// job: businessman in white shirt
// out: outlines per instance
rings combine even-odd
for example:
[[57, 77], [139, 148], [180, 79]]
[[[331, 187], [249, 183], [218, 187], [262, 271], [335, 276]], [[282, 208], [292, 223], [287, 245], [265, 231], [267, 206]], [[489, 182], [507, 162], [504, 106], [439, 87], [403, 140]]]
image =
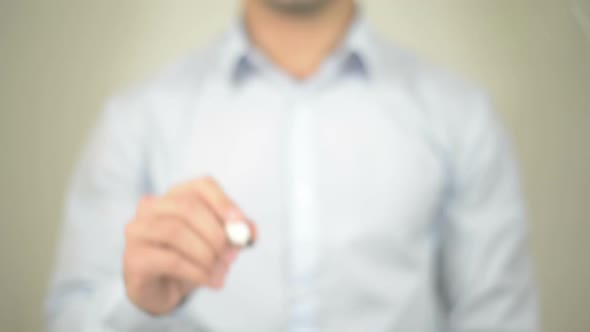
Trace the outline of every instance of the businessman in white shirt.
[[[47, 324], [50, 331], [257, 331], [351, 331], [452, 332], [465, 331], [514, 332], [537, 331], [536, 302], [527, 249], [527, 226], [515, 163], [507, 137], [484, 94], [470, 84], [383, 40], [368, 27], [353, 0], [244, 0], [241, 20], [211, 46], [190, 55], [153, 78], [114, 97], [106, 107], [72, 178], [58, 263], [47, 303]], [[227, 222], [245, 222], [255, 245], [242, 251], [230, 244], [225, 229]]]

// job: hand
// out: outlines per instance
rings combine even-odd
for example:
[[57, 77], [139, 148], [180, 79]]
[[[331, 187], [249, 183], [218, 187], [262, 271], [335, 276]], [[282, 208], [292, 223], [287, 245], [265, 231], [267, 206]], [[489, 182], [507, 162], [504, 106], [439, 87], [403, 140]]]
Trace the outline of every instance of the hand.
[[162, 315], [173, 311], [192, 290], [201, 287], [222, 288], [229, 267], [236, 257], [239, 250], [229, 246], [224, 229], [224, 222], [228, 220], [243, 220], [248, 222], [254, 238], [256, 233], [255, 227], [226, 195], [214, 179], [210, 177], [204, 177], [172, 188], [164, 197], [143, 198], [139, 205], [136, 215], [126, 226], [126, 244], [124, 258], [124, 275], [127, 295], [132, 302], [143, 310], [153, 315]]

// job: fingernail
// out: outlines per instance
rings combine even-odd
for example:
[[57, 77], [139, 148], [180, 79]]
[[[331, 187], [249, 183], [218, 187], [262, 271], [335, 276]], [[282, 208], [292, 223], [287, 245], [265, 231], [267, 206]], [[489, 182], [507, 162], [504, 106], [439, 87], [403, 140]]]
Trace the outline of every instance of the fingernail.
[[243, 214], [240, 210], [235, 207], [231, 207], [227, 212], [226, 217], [226, 221], [240, 221], [245, 219], [244, 215]]
[[235, 261], [237, 257], [239, 251], [237, 249], [231, 248], [229, 249], [227, 249], [223, 256], [223, 261], [228, 265]]
[[213, 279], [217, 279], [222, 278], [226, 275], [229, 270], [229, 265], [222, 261], [216, 264], [212, 270], [211, 274], [211, 278]]
[[220, 277], [214, 280], [214, 287], [218, 289], [222, 288], [224, 285], [224, 279]]
[[216, 286], [220, 288], [224, 286], [225, 282], [229, 269], [227, 266], [223, 266], [225, 267], [221, 268], [218, 274], [215, 278], [215, 282]]
[[223, 285], [223, 279], [219, 276], [212, 276], [210, 279], [209, 284], [212, 288], [217, 289], [221, 288]]

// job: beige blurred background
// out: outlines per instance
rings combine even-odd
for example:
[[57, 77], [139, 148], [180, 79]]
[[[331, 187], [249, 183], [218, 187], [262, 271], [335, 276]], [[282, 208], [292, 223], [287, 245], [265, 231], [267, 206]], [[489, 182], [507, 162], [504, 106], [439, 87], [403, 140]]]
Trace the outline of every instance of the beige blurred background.
[[[205, 43], [236, 17], [239, 7], [238, 0], [209, 1], [189, 0], [118, 0], [84, 1], [0, 0], [0, 289], [0, 331], [39, 331], [43, 329], [42, 306], [60, 227], [64, 189], [73, 164], [105, 98], [124, 86], [148, 77], [164, 64]], [[487, 87], [512, 134], [520, 157], [533, 230], [532, 247], [542, 299], [542, 323], [545, 331], [589, 332], [590, 326], [590, 147], [590, 0], [562, 0], [428, 1], [364, 0], [365, 13], [379, 31], [434, 62], [450, 68]]]

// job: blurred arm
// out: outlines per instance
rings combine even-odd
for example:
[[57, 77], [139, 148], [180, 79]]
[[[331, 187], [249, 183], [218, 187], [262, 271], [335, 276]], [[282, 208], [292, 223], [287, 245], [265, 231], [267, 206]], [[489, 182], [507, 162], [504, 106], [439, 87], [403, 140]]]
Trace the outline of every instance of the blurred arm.
[[520, 191], [517, 170], [507, 137], [484, 98], [478, 98], [466, 119], [462, 120], [460, 132], [465, 133], [454, 145], [452, 168], [453, 185], [445, 207], [442, 231], [441, 270], [443, 299], [446, 305], [449, 330], [453, 332], [465, 331], [496, 332], [505, 331], [522, 332], [537, 331], [535, 290], [532, 281], [528, 252], [526, 216]]
[[49, 331], [69, 332], [90, 331], [174, 331], [187, 326], [187, 322], [183, 321], [179, 312], [160, 318], [152, 317], [135, 307], [126, 296], [122, 270], [122, 261], [124, 246], [124, 226], [133, 217], [138, 199], [149, 191], [147, 172], [146, 148], [150, 138], [146, 126], [146, 113], [138, 111], [139, 107], [120, 100], [112, 101], [103, 114], [90, 142], [85, 151], [73, 177], [67, 200], [65, 220], [55, 274], [47, 302], [47, 322]]

